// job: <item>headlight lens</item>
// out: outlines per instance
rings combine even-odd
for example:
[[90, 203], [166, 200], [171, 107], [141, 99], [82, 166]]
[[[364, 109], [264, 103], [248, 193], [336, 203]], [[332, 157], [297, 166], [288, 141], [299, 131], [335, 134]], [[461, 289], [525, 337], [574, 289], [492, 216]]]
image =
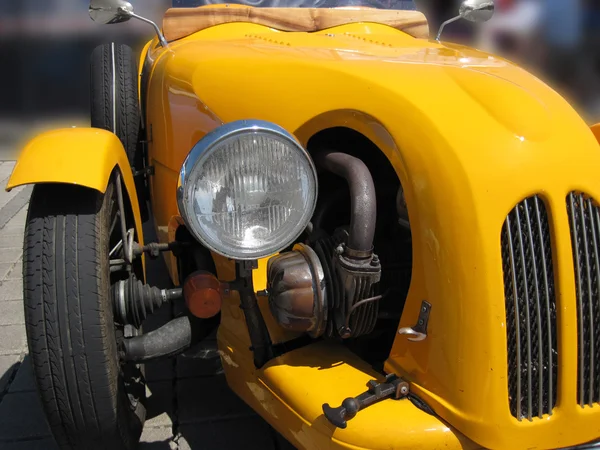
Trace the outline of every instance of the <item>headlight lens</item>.
[[243, 260], [256, 259], [274, 254], [293, 243], [306, 227], [314, 211], [317, 194], [317, 179], [314, 165], [308, 154], [288, 132], [273, 124], [260, 121], [238, 121], [223, 126], [205, 136], [191, 151], [182, 167], [178, 189], [178, 198], [180, 211], [188, 227], [198, 240], [211, 250], [227, 257]]

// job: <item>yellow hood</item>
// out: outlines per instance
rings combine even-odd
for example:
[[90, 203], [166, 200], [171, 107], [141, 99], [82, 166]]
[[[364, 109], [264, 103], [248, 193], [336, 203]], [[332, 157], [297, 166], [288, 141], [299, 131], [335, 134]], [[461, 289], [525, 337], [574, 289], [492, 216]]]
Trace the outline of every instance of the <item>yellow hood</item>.
[[[176, 172], [196, 139], [220, 123], [253, 118], [275, 122], [292, 132], [305, 144], [314, 133], [329, 127], [344, 126], [354, 128], [372, 140], [389, 157], [405, 189], [413, 233], [413, 275], [411, 288], [400, 326], [414, 326], [422, 299], [432, 304], [428, 339], [417, 343], [398, 335], [385, 369], [405, 375], [417, 391], [439, 415], [476, 442], [489, 448], [555, 448], [600, 437], [599, 408], [584, 411], [576, 405], [577, 363], [576, 301], [565, 198], [571, 190], [582, 190], [600, 200], [600, 148], [587, 126], [566, 102], [539, 80], [504, 60], [474, 50], [415, 39], [390, 27], [374, 24], [347, 25], [315, 33], [284, 33], [257, 25], [235, 23], [213, 27], [176, 42], [161, 54], [154, 73], [164, 81], [148, 98], [155, 130], [154, 143], [169, 149], [156, 157], [161, 164]], [[520, 423], [510, 415], [507, 388], [506, 318], [500, 244], [501, 227], [507, 214], [518, 202], [535, 193], [542, 195], [552, 216], [559, 306], [559, 397], [554, 416]]]

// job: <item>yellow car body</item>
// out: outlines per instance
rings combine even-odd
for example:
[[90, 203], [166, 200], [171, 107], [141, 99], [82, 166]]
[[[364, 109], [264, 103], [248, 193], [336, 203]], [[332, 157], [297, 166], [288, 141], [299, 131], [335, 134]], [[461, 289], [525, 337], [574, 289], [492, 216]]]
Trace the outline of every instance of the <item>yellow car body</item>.
[[[427, 413], [408, 401], [384, 400], [360, 412], [345, 429], [334, 428], [323, 416], [322, 403], [340, 404], [344, 398], [362, 393], [368, 380], [382, 377], [367, 364], [336, 342], [317, 342], [274, 359], [256, 370], [244, 318], [236, 291], [224, 297], [217, 339], [229, 386], [296, 447], [308, 449], [415, 449], [443, 448], [546, 449], [580, 445], [600, 438], [600, 404], [581, 408], [578, 401], [578, 335], [576, 283], [566, 198], [571, 191], [584, 192], [600, 200], [600, 149], [596, 135], [565, 100], [536, 77], [504, 59], [461, 46], [415, 38], [388, 26], [375, 23], [354, 23], [316, 32], [284, 32], [254, 23], [229, 23], [211, 27], [160, 47], [156, 38], [145, 47], [140, 60], [140, 79], [148, 78], [140, 90], [148, 139], [148, 163], [155, 168], [149, 187], [158, 240], [170, 243], [182, 222], [175, 195], [180, 168], [193, 145], [218, 126], [245, 118], [271, 121], [291, 132], [305, 148], [313, 135], [327, 128], [344, 127], [357, 131], [374, 143], [390, 162], [404, 189], [412, 229], [413, 263], [411, 284], [399, 328], [416, 324], [423, 299], [433, 306], [426, 340], [416, 343], [397, 333], [384, 370], [402, 377], [435, 414]], [[557, 296], [558, 367], [557, 400], [552, 414], [518, 421], [509, 411], [505, 292], [500, 241], [504, 221], [516, 204], [536, 193], [545, 202], [551, 221], [552, 249]], [[122, 173], [138, 228], [140, 220], [135, 190], [123, 149], [103, 133], [74, 129], [43, 136], [26, 148], [7, 187], [30, 183], [63, 182], [80, 184], [102, 191], [116, 165]], [[266, 297], [257, 297], [274, 344], [296, 337], [280, 329], [270, 315]], [[234, 262], [213, 253], [219, 279], [225, 283], [235, 279]], [[267, 286], [266, 257], [252, 274], [256, 293]], [[179, 283], [175, 256], [165, 258], [174, 283]], [[88, 138], [88, 143], [89, 151], [76, 152]]]

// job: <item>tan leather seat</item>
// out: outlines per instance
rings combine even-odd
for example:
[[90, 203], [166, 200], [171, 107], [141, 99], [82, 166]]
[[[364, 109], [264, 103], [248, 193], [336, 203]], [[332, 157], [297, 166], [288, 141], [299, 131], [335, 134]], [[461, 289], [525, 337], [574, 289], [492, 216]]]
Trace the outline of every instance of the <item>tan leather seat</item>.
[[429, 35], [429, 29], [427, 19], [420, 11], [386, 10], [367, 8], [257, 8], [238, 5], [214, 5], [195, 8], [172, 8], [166, 12], [163, 23], [163, 31], [167, 40], [172, 41], [185, 37], [212, 26], [233, 22], [245, 22], [258, 24], [284, 31], [295, 31], [312, 32], [350, 23], [363, 22], [373, 22], [388, 25], [400, 30], [416, 38], [428, 39]]

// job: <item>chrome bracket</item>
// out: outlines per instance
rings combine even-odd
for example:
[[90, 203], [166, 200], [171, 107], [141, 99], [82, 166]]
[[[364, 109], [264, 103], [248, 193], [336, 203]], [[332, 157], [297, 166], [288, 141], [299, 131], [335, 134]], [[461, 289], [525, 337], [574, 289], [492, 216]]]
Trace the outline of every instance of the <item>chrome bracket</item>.
[[430, 313], [432, 305], [426, 301], [423, 301], [421, 306], [417, 324], [413, 327], [404, 327], [399, 329], [398, 332], [401, 335], [406, 335], [413, 336], [408, 338], [409, 341], [415, 341], [413, 342], [423, 341], [427, 336], [427, 327]]

